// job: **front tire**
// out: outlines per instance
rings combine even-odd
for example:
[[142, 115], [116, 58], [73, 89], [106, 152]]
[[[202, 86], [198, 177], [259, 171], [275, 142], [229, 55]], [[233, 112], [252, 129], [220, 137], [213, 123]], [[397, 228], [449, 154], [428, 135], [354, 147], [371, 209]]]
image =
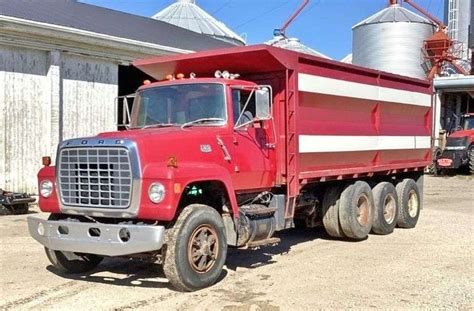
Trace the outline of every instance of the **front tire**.
[[182, 211], [173, 227], [167, 230], [166, 235], [163, 268], [165, 274], [170, 282], [177, 290], [184, 291], [195, 291], [210, 286], [215, 283], [221, 274], [226, 259], [227, 251], [227, 244], [224, 225], [221, 215], [214, 209], [208, 206], [199, 204], [191, 204]]
[[84, 273], [92, 270], [97, 267], [104, 258], [101, 256], [90, 254], [84, 254], [69, 252], [65, 252], [53, 250], [45, 247], [46, 254], [48, 258], [52, 264], [56, 269], [62, 273], [69, 274], [75, 274]]

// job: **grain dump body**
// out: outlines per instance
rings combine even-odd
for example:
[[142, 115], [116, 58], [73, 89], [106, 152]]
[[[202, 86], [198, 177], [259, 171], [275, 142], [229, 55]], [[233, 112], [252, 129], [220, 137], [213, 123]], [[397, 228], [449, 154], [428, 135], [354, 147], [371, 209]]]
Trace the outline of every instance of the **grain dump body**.
[[[95, 137], [72, 139], [59, 145], [57, 167], [46, 166], [39, 173], [40, 209], [53, 215], [48, 221], [33, 216], [28, 219], [30, 234], [46, 247], [48, 256], [55, 267], [70, 272], [87, 271], [96, 266], [104, 256], [151, 257], [162, 262], [165, 274], [172, 284], [180, 290], [190, 291], [212, 285], [219, 277], [227, 255], [227, 247], [252, 248], [276, 244], [281, 240], [273, 234], [299, 224], [310, 227], [323, 225], [331, 237], [365, 240], [369, 233], [391, 234], [395, 227], [414, 228], [422, 208], [423, 170], [431, 161], [432, 103], [430, 82], [381, 72], [265, 45], [258, 45], [139, 60], [134, 65], [157, 80], [138, 88], [128, 130], [100, 134]], [[79, 266], [63, 255], [71, 252], [85, 254], [83, 265]]]
[[285, 184], [291, 175], [296, 175], [300, 185], [312, 178], [339, 178], [353, 174], [364, 174], [401, 169], [420, 169], [429, 163], [429, 151], [431, 147], [431, 84], [425, 81], [363, 68], [291, 51], [265, 46], [254, 46], [197, 53], [193, 55], [182, 55], [145, 60], [136, 62], [137, 67], [158, 79], [162, 79], [170, 72], [195, 73], [199, 76], [212, 76], [215, 70], [221, 69], [241, 74], [240, 79], [253, 81], [259, 84], [270, 84], [273, 88], [273, 110], [278, 140], [276, 147], [276, 167], [275, 184]]

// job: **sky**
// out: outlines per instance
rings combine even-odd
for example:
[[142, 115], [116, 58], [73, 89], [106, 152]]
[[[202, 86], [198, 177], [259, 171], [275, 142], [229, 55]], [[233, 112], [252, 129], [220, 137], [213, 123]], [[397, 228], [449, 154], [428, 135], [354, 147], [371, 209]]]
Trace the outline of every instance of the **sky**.
[[[308, 5], [286, 32], [288, 37], [297, 37], [306, 45], [334, 59], [341, 59], [351, 52], [352, 40], [352, 26], [387, 6], [388, 0], [311, 0]], [[274, 29], [280, 27], [284, 22], [300, 4], [303, 0], [196, 0], [196, 4], [219, 20], [223, 22], [236, 33], [245, 37], [248, 44], [255, 44], [265, 42], [272, 38]], [[174, 0], [79, 0], [82, 2], [149, 17], [176, 1]], [[443, 15], [443, 0], [415, 0], [415, 2], [426, 9], [431, 13], [441, 19]]]

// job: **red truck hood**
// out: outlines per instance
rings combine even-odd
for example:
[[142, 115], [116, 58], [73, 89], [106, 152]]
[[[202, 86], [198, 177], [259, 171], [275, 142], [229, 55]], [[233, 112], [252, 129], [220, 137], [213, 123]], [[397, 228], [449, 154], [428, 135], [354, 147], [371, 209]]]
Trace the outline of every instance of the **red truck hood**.
[[170, 156], [176, 156], [179, 161], [209, 161], [209, 153], [203, 152], [202, 149], [203, 144], [210, 146], [212, 151], [218, 150], [220, 148], [217, 144], [217, 137], [226, 132], [226, 128], [220, 127], [200, 127], [196, 126], [183, 129], [179, 127], [160, 128], [140, 129], [124, 131], [102, 133], [97, 136], [100, 138], [105, 138], [128, 139], [135, 142], [137, 145], [142, 163], [149, 163], [166, 162]]
[[474, 136], [474, 130], [472, 129], [470, 130], [463, 130], [457, 131], [452, 133], [449, 137], [457, 138], [464, 137]]

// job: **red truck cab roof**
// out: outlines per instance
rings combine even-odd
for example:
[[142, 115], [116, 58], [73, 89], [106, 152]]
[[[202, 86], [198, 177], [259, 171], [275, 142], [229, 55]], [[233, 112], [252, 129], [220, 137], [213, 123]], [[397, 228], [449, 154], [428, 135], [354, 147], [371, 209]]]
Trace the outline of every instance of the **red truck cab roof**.
[[230, 79], [210, 77], [198, 77], [194, 78], [170, 79], [166, 79], [158, 81], [143, 85], [138, 89], [140, 90], [162, 86], [177, 85], [181, 84], [204, 83], [219, 83], [232, 86], [232, 85], [237, 86], [247, 86], [251, 87], [256, 85], [255, 83], [247, 81], [236, 79]]

